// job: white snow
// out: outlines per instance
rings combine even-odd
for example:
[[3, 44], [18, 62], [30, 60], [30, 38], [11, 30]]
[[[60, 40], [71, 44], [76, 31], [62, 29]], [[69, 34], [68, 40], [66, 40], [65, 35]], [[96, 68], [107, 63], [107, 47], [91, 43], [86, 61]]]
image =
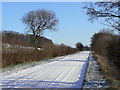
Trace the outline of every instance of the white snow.
[[74, 54], [65, 56], [64, 58], [57, 60], [57, 59], [52, 61], [52, 62], [47, 63], [34, 66], [35, 67], [29, 67], [25, 69], [18, 72], [12, 72], [7, 75], [6, 74], [2, 76], [2, 82], [0, 82], [0, 87], [5, 88], [80, 88], [82, 87], [82, 83], [84, 78], [86, 68], [88, 61], [87, 59], [89, 55], [89, 51], [83, 51], [85, 52], [81, 52]]

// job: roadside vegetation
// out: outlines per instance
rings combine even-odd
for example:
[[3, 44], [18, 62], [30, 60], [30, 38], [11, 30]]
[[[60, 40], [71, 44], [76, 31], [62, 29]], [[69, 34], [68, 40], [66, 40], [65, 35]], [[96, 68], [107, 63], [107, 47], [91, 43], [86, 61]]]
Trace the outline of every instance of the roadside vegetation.
[[105, 76], [108, 81], [112, 86], [110, 87], [115, 88], [120, 88], [120, 77], [119, 79], [120, 73], [120, 60], [119, 62], [120, 58], [120, 36], [116, 35], [112, 33], [106, 32], [98, 32], [100, 33], [95, 33], [92, 38], [91, 45], [91, 49], [92, 47], [94, 57], [96, 58], [98, 62], [101, 67], [103, 72], [104, 72]]
[[34, 46], [34, 43], [33, 38], [35, 38], [28, 34], [27, 35], [25, 34], [21, 34], [17, 32], [11, 31], [2, 31], [2, 45], [3, 43], [2, 48], [2, 66], [0, 67], [5, 67], [13, 65], [16, 65], [22, 63], [30, 62], [34, 61], [38, 61], [50, 58], [52, 58], [57, 56], [61, 56], [74, 53], [78, 51], [78, 49], [74, 48], [71, 47], [63, 44], [59, 45], [56, 45], [52, 42], [53, 41], [46, 38], [42, 37], [38, 37], [38, 43], [39, 41], [38, 45], [39, 47], [39, 43], [41, 47], [39, 48], [42, 50], [36, 50]]
[[94, 57], [96, 58], [104, 73], [106, 78], [111, 85], [112, 88], [120, 88], [120, 80], [119, 76], [120, 76], [120, 44], [120, 34], [119, 36], [120, 28], [120, 20], [119, 22], [120, 16], [120, 2], [116, 0], [115, 2], [88, 2], [84, 3], [83, 9], [85, 10], [85, 14], [88, 16], [88, 20], [92, 22], [92, 23], [96, 21], [101, 24], [108, 26], [112, 28], [112, 31], [116, 31], [119, 33], [117, 34], [112, 33], [110, 29], [104, 30], [101, 32], [95, 33], [92, 38], [91, 43], [91, 48], [93, 52]]

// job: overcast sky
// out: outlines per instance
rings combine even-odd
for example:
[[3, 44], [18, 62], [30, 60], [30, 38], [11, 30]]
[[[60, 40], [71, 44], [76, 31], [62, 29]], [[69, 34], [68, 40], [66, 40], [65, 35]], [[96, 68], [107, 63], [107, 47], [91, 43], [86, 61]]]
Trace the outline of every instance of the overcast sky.
[[90, 43], [90, 39], [94, 33], [98, 32], [103, 28], [107, 28], [109, 27], [100, 24], [96, 22], [92, 23], [88, 21], [88, 17], [83, 13], [84, 10], [82, 9], [83, 3], [84, 2], [3, 2], [2, 5], [2, 29], [5, 30], [11, 30], [23, 33], [25, 32], [25, 25], [22, 23], [20, 19], [27, 13], [32, 10], [43, 9], [54, 11], [56, 13], [56, 17], [59, 19], [59, 23], [57, 26], [58, 30], [56, 31], [49, 31], [47, 30], [44, 34], [45, 37], [51, 39], [55, 44], [59, 44], [63, 43], [70, 46], [74, 47], [77, 42], [80, 42], [84, 44], [85, 45], [89, 45]]

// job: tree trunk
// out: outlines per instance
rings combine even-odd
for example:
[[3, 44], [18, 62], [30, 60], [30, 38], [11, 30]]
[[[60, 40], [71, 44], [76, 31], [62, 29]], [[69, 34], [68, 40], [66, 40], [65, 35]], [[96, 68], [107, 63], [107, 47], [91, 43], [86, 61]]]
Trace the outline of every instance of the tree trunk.
[[38, 39], [36, 35], [34, 39], [35, 39], [34, 41], [35, 49], [38, 50], [38, 42], [37, 38]]

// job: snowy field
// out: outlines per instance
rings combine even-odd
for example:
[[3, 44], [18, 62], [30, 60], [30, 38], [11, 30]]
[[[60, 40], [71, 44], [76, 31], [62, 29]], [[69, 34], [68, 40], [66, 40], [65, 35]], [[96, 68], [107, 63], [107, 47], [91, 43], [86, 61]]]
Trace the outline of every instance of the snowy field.
[[55, 59], [50, 62], [42, 64], [38, 64], [32, 67], [28, 67], [24, 69], [19, 70], [16, 72], [15, 73], [12, 69], [8, 74], [5, 73], [9, 71], [7, 71], [3, 72], [2, 77], [2, 81], [0, 83], [0, 87], [3, 88], [81, 88], [82, 86], [82, 84], [86, 70], [87, 65], [88, 61], [89, 51], [83, 51], [85, 52], [80, 52], [75, 54], [64, 56], [66, 57]]

